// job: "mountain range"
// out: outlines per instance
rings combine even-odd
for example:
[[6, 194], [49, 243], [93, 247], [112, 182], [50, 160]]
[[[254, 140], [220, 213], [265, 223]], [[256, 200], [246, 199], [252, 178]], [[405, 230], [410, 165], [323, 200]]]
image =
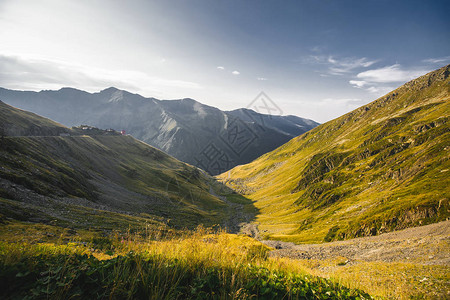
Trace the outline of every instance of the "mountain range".
[[247, 163], [287, 142], [291, 139], [317, 126], [318, 122], [294, 116], [277, 116], [258, 113], [249, 109], [240, 109], [232, 111], [223, 111], [188, 98], [177, 100], [160, 100], [153, 98], [147, 98], [114, 88], [109, 88], [97, 93], [92, 93], [70, 88], [64, 88], [57, 91], [46, 91], [36, 92], [7, 90], [0, 87], [0, 100], [11, 105], [49, 118], [67, 126], [89, 125], [104, 129], [112, 128], [116, 130], [123, 130], [134, 137], [151, 145], [182, 161], [198, 167], [213, 175], [219, 174], [237, 165]]
[[366, 236], [446, 220], [450, 215], [449, 199], [450, 195], [450, 64], [409, 82], [380, 98], [347, 114], [319, 126], [248, 164], [236, 167], [218, 176], [224, 183], [252, 200], [259, 211], [257, 219], [261, 233], [267, 238], [298, 242], [320, 242]]
[[[182, 162], [143, 142], [114, 130], [84, 126], [69, 128], [47, 119], [0, 102], [0, 164], [0, 179], [1, 217], [38, 222], [58, 222], [63, 225], [75, 224], [109, 227], [146, 222], [159, 222], [179, 227], [201, 224], [221, 224], [236, 228], [240, 222], [253, 222], [262, 237], [297, 242], [321, 242], [365, 236], [446, 220], [450, 215], [449, 197], [450, 141], [450, 65], [411, 81], [382, 97], [343, 116], [318, 126], [248, 164], [238, 166], [217, 176], [223, 186], [201, 169]], [[37, 104], [47, 99], [41, 95], [70, 94], [77, 100], [80, 93], [94, 98], [102, 97], [111, 115], [117, 107], [117, 119], [127, 123], [134, 112], [137, 120], [143, 119], [130, 103], [137, 101], [160, 108], [158, 116], [166, 118], [163, 133], [173, 133], [171, 143], [189, 148], [189, 140], [178, 139], [176, 132], [186, 130], [178, 124], [197, 124], [192, 120], [202, 115], [206, 118], [221, 117], [227, 124], [233, 116], [247, 126], [267, 132], [292, 134], [293, 127], [289, 117], [266, 116], [243, 109], [225, 113], [189, 99], [174, 101], [156, 101], [114, 89], [92, 94], [71, 89], [49, 92], [12, 92], [10, 94], [44, 98], [38, 101], [24, 101]], [[80, 101], [69, 102], [61, 114], [68, 116]], [[48, 97], [49, 104], [60, 97]]]

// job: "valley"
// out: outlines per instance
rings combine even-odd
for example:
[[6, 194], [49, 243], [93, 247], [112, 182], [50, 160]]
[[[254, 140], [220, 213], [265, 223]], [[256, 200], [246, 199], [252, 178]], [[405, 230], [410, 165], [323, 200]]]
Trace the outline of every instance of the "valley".
[[[112, 129], [84, 125], [70, 128], [40, 116], [0, 102], [1, 131], [0, 160], [0, 256], [2, 290], [7, 298], [41, 297], [138, 298], [214, 298], [247, 299], [253, 297], [268, 299], [288, 298], [355, 299], [427, 297], [445, 299], [448, 295], [448, 278], [450, 238], [448, 175], [450, 65], [412, 81], [373, 102], [339, 118], [318, 126], [248, 164], [238, 166], [214, 177], [204, 170], [184, 162], [134, 137]], [[277, 125], [287, 120], [273, 118]], [[247, 121], [242, 110], [237, 115]]]
[[450, 300], [450, 0], [398, 0], [394, 1], [272, 0], [182, 0], [146, 1], [0, 0], [0, 300]]

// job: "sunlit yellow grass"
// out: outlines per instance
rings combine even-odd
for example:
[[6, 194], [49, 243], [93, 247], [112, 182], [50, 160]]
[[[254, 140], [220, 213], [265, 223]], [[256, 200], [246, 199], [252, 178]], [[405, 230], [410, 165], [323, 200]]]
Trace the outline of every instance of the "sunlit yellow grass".
[[265, 259], [270, 248], [249, 237], [229, 234], [224, 231], [213, 232], [202, 227], [198, 227], [196, 231], [190, 231], [183, 233], [175, 233], [171, 236], [167, 236], [160, 240], [148, 240], [137, 235], [131, 236], [125, 239], [117, 238], [121, 241], [118, 242], [116, 252], [123, 253], [127, 253], [130, 251], [147, 254], [153, 256], [162, 256], [169, 259], [176, 259], [189, 261], [193, 263], [201, 262], [207, 266], [219, 265], [224, 266], [232, 266], [256, 260]]
[[[100, 260], [106, 260], [129, 253], [135, 253], [145, 257], [161, 257], [161, 263], [172, 260], [176, 260], [193, 267], [201, 265], [206, 269], [210, 267], [221, 267], [232, 268], [238, 274], [241, 267], [249, 264], [263, 267], [278, 272], [317, 276], [328, 278], [347, 287], [363, 290], [371, 295], [384, 298], [405, 299], [418, 296], [430, 299], [448, 298], [450, 275], [449, 268], [445, 266], [429, 266], [407, 263], [364, 262], [358, 261], [347, 264], [346, 258], [342, 257], [326, 260], [299, 260], [284, 258], [267, 257], [270, 248], [247, 236], [229, 234], [221, 230], [213, 230], [200, 227], [193, 231], [169, 231], [162, 229], [148, 229], [143, 233], [117, 233], [107, 238], [112, 242], [110, 247], [99, 249], [89, 242], [82, 242], [83, 238], [92, 239], [93, 232], [84, 232], [69, 242], [62, 239], [52, 242], [18, 242], [14, 242], [10, 236], [9, 242], [0, 242], [0, 258], [4, 264], [13, 264], [23, 258], [44, 255], [73, 254], [82, 254], [91, 255]], [[38, 231], [30, 226], [30, 235], [36, 235]], [[41, 229], [51, 229], [44, 226]]]

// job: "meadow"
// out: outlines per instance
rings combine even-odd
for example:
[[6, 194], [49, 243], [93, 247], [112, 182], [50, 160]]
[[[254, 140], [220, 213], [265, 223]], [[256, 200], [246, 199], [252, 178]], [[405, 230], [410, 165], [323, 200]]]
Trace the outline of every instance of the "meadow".
[[334, 280], [311, 275], [300, 264], [288, 259], [276, 259], [268, 257], [270, 248], [249, 237], [229, 234], [219, 228], [209, 228], [199, 227], [193, 231], [176, 231], [165, 228], [146, 228], [139, 232], [118, 232], [107, 234], [92, 230], [81, 230], [77, 231], [45, 225], [35, 225], [16, 223], [2, 226], [1, 232], [3, 238], [0, 244], [0, 295], [2, 299], [67, 299], [71, 298], [90, 299], [268, 299], [372, 299], [368, 294], [360, 290], [347, 288]]
[[90, 229], [76, 230], [48, 225], [11, 222], [0, 227], [0, 298], [6, 299], [225, 299], [445, 299], [449, 278], [447, 268], [443, 266], [422, 266], [407, 263], [363, 262], [348, 265], [344, 258], [317, 260], [278, 258], [268, 256], [271, 248], [247, 236], [227, 233], [219, 227], [207, 228], [200, 226], [194, 230], [174, 230], [164, 226], [148, 226], [138, 231], [108, 232]]

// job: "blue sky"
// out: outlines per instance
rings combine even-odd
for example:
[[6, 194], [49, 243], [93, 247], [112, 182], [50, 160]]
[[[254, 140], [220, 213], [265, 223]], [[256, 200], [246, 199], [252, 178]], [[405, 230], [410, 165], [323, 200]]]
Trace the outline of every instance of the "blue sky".
[[151, 97], [170, 99], [189, 97], [222, 109], [245, 107], [263, 90], [286, 114], [293, 114], [324, 122], [371, 101], [413, 78], [450, 63], [450, 21], [446, 14], [450, 9], [449, 1], [223, 1], [201, 0], [184, 1], [52, 0], [1, 0], [0, 5], [0, 86], [14, 89], [31, 90], [56, 89], [69, 86], [94, 92], [112, 86]]

